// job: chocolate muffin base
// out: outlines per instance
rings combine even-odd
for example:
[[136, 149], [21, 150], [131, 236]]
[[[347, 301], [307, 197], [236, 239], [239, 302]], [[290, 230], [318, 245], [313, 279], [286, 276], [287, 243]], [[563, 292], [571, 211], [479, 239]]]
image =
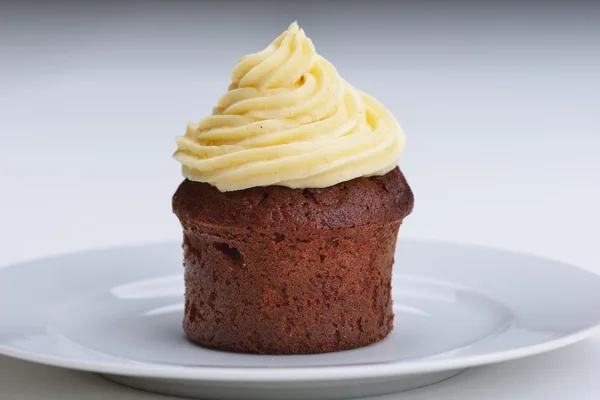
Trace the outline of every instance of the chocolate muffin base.
[[[200, 345], [230, 351], [269, 354], [306, 354], [338, 351], [361, 347], [385, 338], [393, 328], [391, 288], [392, 269], [397, 233], [403, 217], [412, 210], [412, 193], [406, 184], [397, 184], [401, 174], [397, 170], [385, 177], [363, 178], [344, 184], [344, 188], [336, 187], [314, 190], [307, 196], [306, 191], [284, 188], [261, 188], [269, 193], [268, 201], [262, 201], [253, 209], [239, 210], [247, 217], [261, 222], [256, 224], [232, 223], [241, 220], [231, 216], [238, 201], [252, 199], [252, 188], [245, 199], [242, 193], [221, 193], [207, 184], [185, 181], [174, 197], [174, 209], [182, 224], [184, 232], [185, 299], [184, 329], [189, 339]], [[212, 215], [198, 212], [194, 205], [208, 200], [218, 202], [218, 207], [228, 213], [219, 221]], [[290, 221], [289, 217], [277, 224], [272, 217], [278, 209], [305, 210], [301, 215], [319, 217]], [[376, 190], [382, 190], [381, 203], [356, 203], [362, 190], [371, 201]], [[344, 215], [344, 221], [360, 221], [356, 225], [337, 223], [333, 215]], [[398, 204], [403, 206], [391, 211], [387, 208], [377, 211], [383, 205]], [[211, 209], [210, 204], [202, 203], [202, 209]], [[309, 211], [321, 207], [319, 214]], [[360, 213], [362, 207], [372, 214]], [[295, 197], [302, 200], [294, 205]]]
[[188, 337], [199, 344], [230, 351], [275, 354], [299, 354], [333, 352], [364, 346], [386, 337], [393, 327], [393, 317], [391, 293], [391, 275], [397, 231], [400, 223], [394, 222], [389, 224], [337, 230], [310, 237], [290, 237], [275, 233], [271, 237], [249, 230], [242, 232], [214, 226], [189, 226], [191, 234], [186, 234], [185, 268], [185, 311], [184, 328]]

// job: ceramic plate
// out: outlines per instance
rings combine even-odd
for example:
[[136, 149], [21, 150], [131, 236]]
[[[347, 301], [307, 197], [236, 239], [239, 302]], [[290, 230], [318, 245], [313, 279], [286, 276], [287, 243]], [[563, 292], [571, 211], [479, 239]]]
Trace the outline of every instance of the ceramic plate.
[[0, 354], [50, 365], [100, 373], [112, 380], [134, 387], [167, 394], [214, 399], [337, 399], [368, 396], [415, 388], [448, 378], [469, 367], [520, 358], [566, 346], [589, 336], [596, 331], [600, 321], [600, 278], [593, 274], [555, 261], [496, 250], [440, 243], [400, 240], [397, 251], [393, 291], [396, 318], [394, 332], [384, 341], [361, 349], [320, 355], [280, 356], [237, 354], [206, 349], [187, 343], [182, 330], [183, 303], [182, 254], [180, 244], [172, 243], [93, 251], [40, 260], [0, 269]]

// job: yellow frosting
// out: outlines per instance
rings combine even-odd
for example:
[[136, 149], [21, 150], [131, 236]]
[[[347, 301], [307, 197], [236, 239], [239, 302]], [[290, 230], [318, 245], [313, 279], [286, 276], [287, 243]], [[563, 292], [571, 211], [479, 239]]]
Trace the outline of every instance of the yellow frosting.
[[342, 79], [333, 65], [317, 53], [312, 42], [294, 22], [263, 51], [243, 57], [233, 71], [231, 84], [228, 91], [219, 101], [212, 114], [196, 124], [189, 124], [185, 135], [177, 138], [177, 150], [174, 156], [182, 165], [184, 176], [191, 180], [210, 183], [222, 191], [238, 190], [259, 186], [279, 185], [294, 188], [318, 188], [330, 186], [362, 176], [383, 175], [394, 168], [404, 149], [405, 139], [400, 125], [389, 111], [373, 97], [359, 91]]

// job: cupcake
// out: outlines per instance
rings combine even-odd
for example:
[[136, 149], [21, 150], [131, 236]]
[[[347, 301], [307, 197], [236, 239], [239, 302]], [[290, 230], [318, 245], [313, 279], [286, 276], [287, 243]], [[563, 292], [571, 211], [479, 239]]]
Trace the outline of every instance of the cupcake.
[[318, 54], [312, 42], [295, 22], [263, 51], [243, 57], [233, 71], [231, 84], [210, 115], [196, 124], [189, 124], [185, 134], [177, 139], [177, 150], [174, 156], [182, 165], [184, 180], [173, 197], [173, 209], [182, 224], [185, 274], [185, 298], [184, 331], [191, 341], [200, 345], [227, 351], [268, 354], [307, 354], [333, 352], [365, 346], [385, 338], [393, 328], [391, 280], [398, 229], [413, 207], [413, 194], [397, 164], [404, 148], [404, 135], [397, 121], [385, 107], [372, 97], [358, 90], [342, 79], [332, 64]]

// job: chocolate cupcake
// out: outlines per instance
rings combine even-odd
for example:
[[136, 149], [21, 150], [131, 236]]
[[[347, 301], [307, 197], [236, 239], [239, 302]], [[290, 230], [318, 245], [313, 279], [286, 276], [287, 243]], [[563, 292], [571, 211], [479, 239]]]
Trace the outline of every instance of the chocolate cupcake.
[[220, 100], [212, 115], [195, 124], [190, 124], [184, 136], [177, 138], [178, 149], [174, 157], [182, 163], [185, 179], [173, 197], [173, 208], [182, 225], [184, 233], [185, 297], [184, 329], [189, 339], [198, 344], [228, 351], [274, 354], [304, 354], [329, 352], [361, 347], [385, 338], [393, 326], [391, 282], [394, 253], [399, 226], [412, 209], [414, 196], [396, 164], [404, 148], [404, 135], [398, 123], [387, 109], [374, 99], [354, 88], [341, 78], [333, 66], [316, 52], [312, 43], [295, 23], [264, 50], [244, 57], [234, 69], [229, 90]]

